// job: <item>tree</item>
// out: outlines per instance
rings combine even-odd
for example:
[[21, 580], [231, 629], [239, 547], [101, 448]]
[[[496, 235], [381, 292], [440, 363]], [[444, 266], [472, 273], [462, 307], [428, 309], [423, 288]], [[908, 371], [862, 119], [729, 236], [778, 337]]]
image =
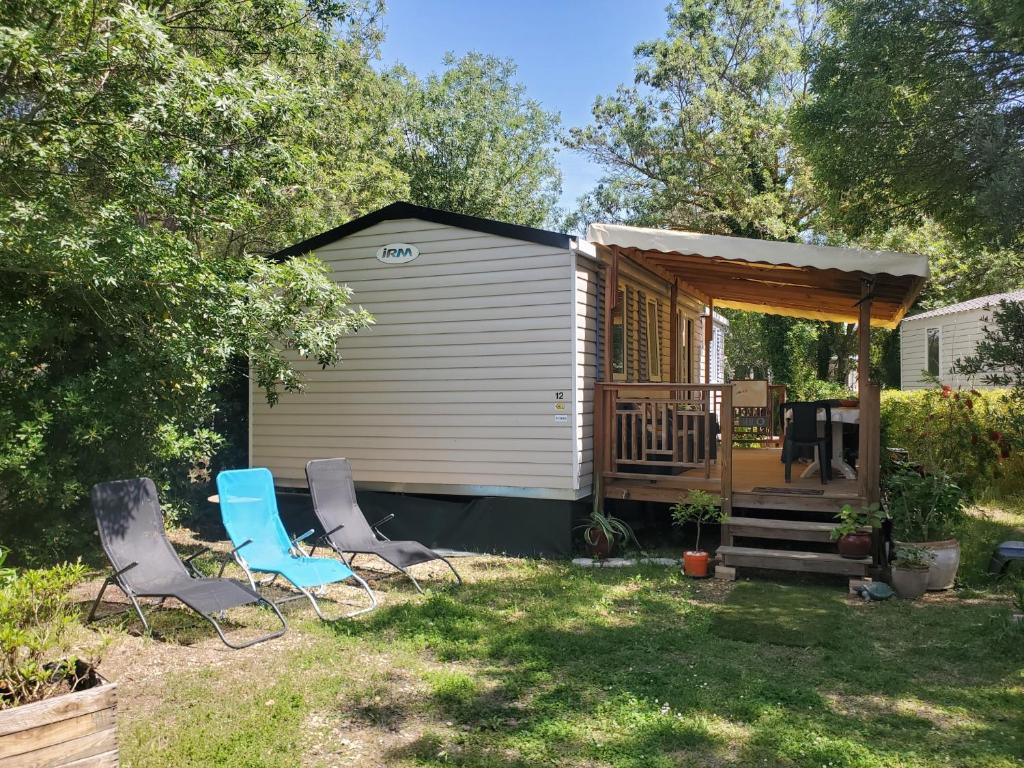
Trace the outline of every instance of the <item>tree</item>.
[[[328, 365], [338, 361], [338, 339], [368, 323], [368, 315], [348, 307], [349, 291], [329, 280], [323, 264], [307, 258], [277, 264], [259, 256], [385, 195], [398, 182], [388, 163], [367, 150], [380, 136], [373, 121], [357, 127], [351, 114], [373, 114], [373, 75], [366, 62], [375, 38], [373, 10], [336, 2], [239, 4], [226, 0], [130, 4], [109, 0], [43, 0], [5, 3], [0, 13], [0, 398], [0, 536], [9, 536], [79, 508], [91, 483], [125, 475], [179, 476], [218, 446], [216, 390], [232, 378], [235, 360], [248, 358], [253, 376], [272, 402], [279, 391], [302, 386], [296, 356]], [[59, 546], [59, 534], [51, 528], [45, 544]]]
[[970, 377], [979, 376], [987, 383], [994, 386], [1012, 386], [1019, 391], [1022, 401], [1024, 401], [1024, 302], [1013, 302], [1003, 300], [994, 310], [989, 323], [985, 326], [982, 339], [978, 342], [975, 353], [954, 363], [954, 373]]
[[790, 11], [774, 0], [681, 0], [670, 7], [667, 37], [636, 46], [636, 84], [595, 102], [592, 126], [572, 129], [568, 145], [602, 164], [609, 172], [597, 190], [582, 202], [582, 219], [598, 218], [768, 239], [791, 240], [808, 227], [815, 208], [805, 163], [792, 146], [787, 125], [787, 112], [806, 95], [800, 64], [800, 50], [817, 33], [817, 7], [799, 2]]
[[403, 69], [394, 74], [406, 94], [398, 115], [401, 138], [395, 164], [408, 178], [410, 202], [466, 214], [492, 218], [537, 227], [553, 221], [561, 182], [552, 144], [557, 135], [558, 117], [527, 97], [523, 86], [514, 81], [516, 69], [512, 62], [472, 52], [457, 60], [451, 53], [444, 58], [445, 71], [422, 81]]
[[[818, 206], [808, 167], [791, 140], [788, 124], [790, 111], [807, 97], [800, 52], [818, 35], [820, 7], [809, 3], [781, 4], [772, 0], [699, 2], [684, 0], [670, 7], [667, 37], [637, 46], [636, 84], [595, 102], [592, 126], [572, 130], [569, 145], [602, 164], [607, 172], [598, 187], [582, 201], [574, 220], [577, 226], [598, 219], [766, 239], [797, 240], [814, 228]], [[731, 326], [725, 353], [735, 376], [756, 376], [805, 389], [814, 376], [842, 381], [855, 334], [845, 324], [806, 322], [766, 314], [729, 312]], [[838, 347], [838, 364], [831, 361]]]
[[812, 163], [825, 200], [851, 237], [884, 230], [902, 224], [918, 225], [929, 216], [959, 239], [988, 248], [1019, 246], [1024, 229], [1024, 12], [1018, 0], [836, 0], [830, 18], [832, 33], [811, 49], [812, 85], [815, 97], [799, 106], [794, 124], [800, 144]]

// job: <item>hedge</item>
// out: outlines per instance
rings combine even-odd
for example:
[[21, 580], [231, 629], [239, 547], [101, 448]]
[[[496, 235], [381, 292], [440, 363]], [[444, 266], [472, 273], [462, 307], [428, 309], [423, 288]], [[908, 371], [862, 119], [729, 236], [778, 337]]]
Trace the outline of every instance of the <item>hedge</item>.
[[882, 442], [885, 447], [907, 449], [912, 461], [919, 463], [929, 470], [947, 472], [972, 497], [991, 492], [1010, 494], [1024, 492], [1024, 416], [1021, 412], [1021, 400], [1007, 389], [962, 390], [944, 386], [924, 390], [883, 392], [881, 402]]

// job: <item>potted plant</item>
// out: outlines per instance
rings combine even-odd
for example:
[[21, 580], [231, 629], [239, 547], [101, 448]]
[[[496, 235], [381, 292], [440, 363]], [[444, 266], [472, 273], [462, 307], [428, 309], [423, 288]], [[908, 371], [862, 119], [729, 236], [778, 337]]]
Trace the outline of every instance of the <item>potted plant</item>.
[[674, 525], [681, 527], [688, 522], [696, 523], [696, 540], [693, 550], [683, 552], [683, 568], [685, 575], [693, 577], [707, 577], [709, 556], [707, 552], [700, 549], [701, 526], [705, 523], [720, 523], [724, 515], [718, 500], [708, 492], [701, 490], [690, 491], [686, 501], [680, 501], [671, 508], [672, 521]]
[[960, 560], [960, 546], [956, 536], [965, 519], [964, 495], [959, 486], [943, 473], [922, 474], [911, 471], [901, 470], [892, 474], [886, 481], [886, 497], [888, 510], [893, 522], [893, 537], [897, 546], [905, 542], [927, 549], [932, 555], [927, 588], [931, 590], [944, 590], [953, 587]]
[[930, 551], [921, 546], [901, 545], [895, 549], [895, 558], [891, 566], [891, 578], [893, 588], [900, 598], [910, 600], [919, 598], [927, 589], [929, 570], [933, 556]]
[[[77, 615], [69, 594], [71, 587], [84, 575], [84, 566], [64, 564], [44, 570], [0, 568], [0, 734], [10, 734], [2, 740], [1, 754], [18, 764], [35, 765], [34, 754], [45, 754], [46, 765], [116, 764], [115, 685], [104, 681], [89, 663], [71, 653], [70, 646]], [[0, 551], [0, 565], [7, 554]]]
[[856, 509], [851, 505], [847, 504], [843, 506], [839, 514], [839, 523], [831, 534], [832, 540], [837, 542], [837, 548], [840, 555], [845, 558], [858, 559], [869, 556], [872, 549], [872, 537], [873, 531], [881, 527], [883, 517], [880, 506], [876, 503]]
[[626, 522], [614, 516], [603, 512], [595, 508], [585, 524], [578, 527], [583, 529], [583, 539], [588, 546], [592, 557], [596, 559], [602, 559], [608, 557], [618, 543], [626, 544], [631, 540], [639, 546], [633, 531]]

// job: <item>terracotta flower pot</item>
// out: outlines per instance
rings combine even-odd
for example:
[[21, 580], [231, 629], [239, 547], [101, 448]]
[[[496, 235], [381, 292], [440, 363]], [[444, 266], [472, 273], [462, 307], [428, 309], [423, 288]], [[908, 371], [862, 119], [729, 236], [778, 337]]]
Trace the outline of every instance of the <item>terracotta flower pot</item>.
[[683, 568], [685, 575], [692, 577], [702, 578], [707, 576], [708, 572], [709, 554], [704, 551], [685, 551], [683, 557]]
[[901, 599], [913, 600], [922, 596], [926, 590], [929, 574], [929, 568], [905, 568], [893, 567], [891, 580], [893, 588]]
[[839, 538], [837, 542], [837, 548], [840, 555], [845, 558], [860, 559], [870, 555], [872, 547], [872, 534], [869, 532], [857, 532], [846, 534]]
[[[590, 547], [590, 551], [593, 558], [598, 559], [603, 559], [609, 556], [613, 547], [613, 542], [609, 540], [602, 530], [595, 528], [590, 528], [587, 532], [587, 540]], [[594, 544], [589, 544], [591, 540]]]

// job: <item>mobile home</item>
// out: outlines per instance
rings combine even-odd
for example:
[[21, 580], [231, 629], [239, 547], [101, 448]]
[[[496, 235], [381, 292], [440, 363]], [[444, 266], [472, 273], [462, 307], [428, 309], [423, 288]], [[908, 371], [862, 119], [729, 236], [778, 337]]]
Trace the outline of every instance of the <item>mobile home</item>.
[[985, 382], [980, 378], [967, 378], [955, 373], [953, 367], [956, 360], [973, 355], [992, 317], [992, 311], [1001, 301], [1024, 302], [1024, 289], [1005, 293], [985, 296], [906, 317], [900, 325], [901, 389], [919, 389], [931, 386], [934, 379], [941, 384], [956, 387], [985, 387]]
[[397, 203], [282, 251], [282, 258], [314, 252], [377, 319], [374, 327], [342, 341], [343, 363], [327, 371], [305, 362], [306, 391], [284, 395], [273, 409], [252, 392], [250, 461], [271, 468], [281, 487], [304, 487], [303, 467], [308, 459], [345, 455], [352, 463], [362, 504], [368, 515], [399, 511], [391, 532], [450, 546], [544, 554], [568, 553], [573, 521], [594, 500], [672, 502], [699, 488], [717, 494], [724, 508], [799, 509], [833, 514], [845, 503], [868, 503], [877, 497], [878, 399], [864, 363], [860, 366], [859, 461], [825, 492], [807, 479], [783, 489], [777, 448], [755, 453], [733, 450], [732, 427], [737, 414], [754, 424], [772, 406], [747, 402], [733, 409], [733, 385], [723, 382], [721, 355], [726, 324], [716, 320], [715, 306], [859, 323], [862, 359], [867, 362], [868, 324], [897, 325], [925, 281], [928, 261], [923, 257], [602, 224], [592, 224], [584, 238]]

